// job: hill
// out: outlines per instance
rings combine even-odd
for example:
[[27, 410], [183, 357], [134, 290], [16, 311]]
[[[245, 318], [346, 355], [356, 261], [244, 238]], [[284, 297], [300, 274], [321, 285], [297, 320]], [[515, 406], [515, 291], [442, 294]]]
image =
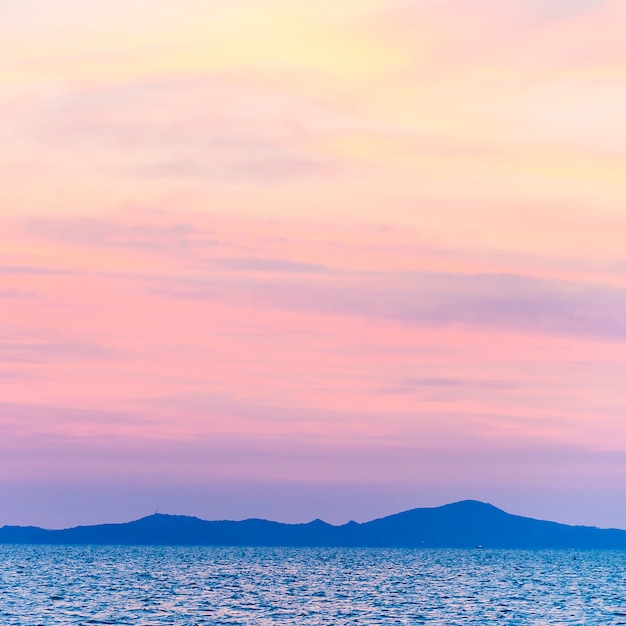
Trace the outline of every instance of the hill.
[[448, 548], [472, 548], [480, 545], [486, 548], [526, 548], [626, 549], [626, 531], [582, 526], [573, 526], [513, 515], [486, 503], [467, 500], [434, 508], [418, 508], [364, 523], [351, 522], [337, 527], [318, 520], [305, 524], [287, 524], [258, 519], [239, 521], [207, 521], [187, 516], [156, 514], [126, 523], [74, 527], [62, 530], [49, 530], [33, 527], [5, 526], [0, 529], [0, 544], [188, 545], [273, 546]]

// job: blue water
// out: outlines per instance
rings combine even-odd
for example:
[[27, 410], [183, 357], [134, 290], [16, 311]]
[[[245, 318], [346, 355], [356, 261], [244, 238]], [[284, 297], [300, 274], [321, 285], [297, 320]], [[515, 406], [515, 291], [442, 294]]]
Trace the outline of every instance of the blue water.
[[626, 624], [626, 553], [619, 552], [339, 549], [170, 547], [26, 546], [0, 546], [0, 624], [28, 626], [66, 624], [190, 625], [211, 624], [230, 625], [405, 624]]

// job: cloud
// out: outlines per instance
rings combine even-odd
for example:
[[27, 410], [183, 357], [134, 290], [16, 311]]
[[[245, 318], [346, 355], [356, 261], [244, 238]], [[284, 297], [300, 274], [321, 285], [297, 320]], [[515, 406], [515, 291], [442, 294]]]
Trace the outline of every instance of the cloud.
[[320, 177], [334, 175], [337, 170], [329, 163], [319, 158], [307, 157], [303, 155], [285, 153], [280, 155], [274, 148], [274, 154], [268, 154], [265, 158], [254, 160], [247, 160], [243, 159], [216, 165], [204, 159], [192, 160], [167, 160], [142, 167], [125, 169], [126, 174], [147, 176], [151, 177], [190, 178], [228, 182], [239, 182], [243, 180], [251, 182], [279, 182], [283, 180], [292, 180], [307, 177]]
[[519, 384], [511, 381], [464, 378], [441, 377], [437, 378], [431, 378], [426, 377], [422, 378], [410, 378], [401, 382], [408, 387], [417, 388], [421, 387], [432, 388], [461, 388], [485, 390], [500, 390], [515, 389], [519, 387]]
[[105, 431], [115, 431], [119, 426], [142, 420], [136, 412], [116, 408], [108, 409], [88, 407], [78, 408], [64, 403], [54, 404], [19, 402], [0, 402], [1, 424], [7, 435], [19, 433], [47, 437], [72, 438], [71, 432], [74, 427], [84, 427], [85, 432], [93, 428], [98, 433]]
[[68, 243], [90, 247], [124, 248], [145, 251], [154, 251], [180, 253], [190, 252], [193, 247], [219, 246], [220, 242], [208, 231], [199, 229], [190, 224], [175, 222], [163, 224], [154, 221], [149, 223], [144, 222], [128, 223], [122, 218], [102, 217], [98, 218], [84, 217], [67, 217], [57, 216], [29, 218], [22, 222], [23, 231], [29, 235], [63, 243]]
[[516, 381], [503, 379], [499, 380], [482, 379], [467, 377], [463, 378], [443, 377], [416, 377], [404, 379], [377, 388], [371, 391], [376, 394], [393, 395], [414, 395], [418, 394], [429, 401], [441, 401], [445, 402], [463, 400], [470, 398], [477, 398], [484, 399], [486, 395], [498, 394], [504, 392], [513, 392], [523, 388], [522, 384]]
[[80, 272], [73, 269], [27, 266], [8, 265], [6, 266], [0, 266], [0, 275], [71, 275], [80, 274]]
[[[5, 298], [28, 299], [32, 299], [37, 296], [36, 292], [17, 289], [10, 288], [12, 289], [0, 289], [0, 299]], [[2, 269], [0, 267], [0, 273], [2, 273]]]
[[532, 3], [533, 10], [537, 12], [541, 19], [548, 20], [559, 20], [566, 19], [577, 14], [589, 12], [596, 10], [611, 0], [545, 0], [540, 3], [536, 2]]
[[[336, 125], [342, 117], [315, 99], [299, 95], [277, 84], [235, 75], [206, 74], [202, 76], [152, 79], [71, 90], [64, 94], [62, 104], [53, 115], [37, 101], [23, 108], [31, 114], [20, 116], [22, 135], [35, 145], [83, 157], [107, 174], [160, 178], [259, 183], [288, 181], [331, 176], [337, 171], [337, 162], [317, 146], [314, 139], [322, 127]], [[343, 115], [345, 125], [349, 119]]]
[[17, 338], [0, 338], [0, 362], [39, 364], [54, 362], [83, 361], [119, 359], [123, 352], [92, 341], [64, 337], [60, 338], [46, 338], [38, 336]]
[[326, 314], [400, 321], [410, 324], [450, 326], [576, 336], [584, 338], [626, 340], [626, 289], [592, 284], [543, 279], [520, 275], [496, 274], [465, 274], [426, 272], [395, 274], [382, 273], [351, 277], [338, 286], [331, 283], [280, 281], [242, 279], [205, 281], [198, 279], [162, 282], [151, 291], [166, 297], [196, 300], [213, 299], [239, 303], [246, 306], [263, 305], [297, 311], [306, 311]]
[[284, 273], [309, 274], [330, 274], [338, 272], [333, 268], [322, 264], [305, 262], [292, 261], [287, 259], [255, 257], [240, 257], [242, 258], [220, 259], [211, 259], [212, 264], [224, 269], [229, 270], [248, 272]]
[[[260, 407], [270, 415], [281, 413], [280, 423], [270, 428], [266, 422], [261, 429], [199, 430], [176, 433], [171, 422], [158, 409], [148, 415], [145, 410], [75, 408], [59, 406], [0, 403], [0, 422], [4, 435], [0, 443], [0, 473], [30, 479], [57, 480], [76, 479], [76, 467], [80, 467], [81, 480], [118, 480], [131, 476], [140, 483], [155, 480], [165, 483], [183, 481], [189, 484], [207, 481], [244, 480], [284, 481], [286, 476], [295, 481], [342, 482], [440, 486], [467, 482], [485, 485], [575, 485], [580, 481], [593, 483], [603, 477], [614, 480], [625, 457], [624, 449], [601, 450], [591, 442], [581, 444], [572, 437], [567, 419], [536, 420], [503, 414], [431, 412], [419, 415], [407, 413], [404, 422], [391, 421], [387, 411], [368, 412], [357, 421], [349, 419], [350, 411], [304, 411], [317, 420], [317, 428], [294, 424], [294, 408]], [[169, 404], [187, 414], [190, 404], [214, 416], [216, 398], [172, 398]], [[333, 428], [319, 428], [321, 417]], [[362, 426], [375, 426], [369, 433]]]

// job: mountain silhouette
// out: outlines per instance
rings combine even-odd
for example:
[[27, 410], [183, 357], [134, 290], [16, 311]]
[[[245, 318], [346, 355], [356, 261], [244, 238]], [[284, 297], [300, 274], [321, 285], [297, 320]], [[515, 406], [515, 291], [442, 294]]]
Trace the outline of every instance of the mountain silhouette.
[[288, 524], [259, 519], [249, 519], [242, 521], [207, 521], [191, 516], [155, 514], [128, 523], [82, 526], [61, 530], [47, 530], [35, 527], [5, 526], [0, 529], [0, 544], [68, 544], [131, 545], [197, 545], [252, 546], [452, 548], [513, 548], [534, 549], [557, 548], [596, 549], [626, 549], [626, 531], [583, 526], [573, 526], [509, 514], [493, 505], [471, 500], [467, 500], [434, 508], [418, 508], [363, 523], [350, 522], [337, 526], [318, 520], [303, 524]]

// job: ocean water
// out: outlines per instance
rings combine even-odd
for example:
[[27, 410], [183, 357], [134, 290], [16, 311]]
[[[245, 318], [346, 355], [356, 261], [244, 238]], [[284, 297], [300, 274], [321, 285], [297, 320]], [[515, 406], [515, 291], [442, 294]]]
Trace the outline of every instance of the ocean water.
[[626, 624], [626, 552], [356, 549], [172, 547], [34, 546], [4, 546], [0, 546], [0, 624], [28, 626], [66, 624], [191, 625], [257, 625], [493, 624], [546, 625], [567, 624]]

